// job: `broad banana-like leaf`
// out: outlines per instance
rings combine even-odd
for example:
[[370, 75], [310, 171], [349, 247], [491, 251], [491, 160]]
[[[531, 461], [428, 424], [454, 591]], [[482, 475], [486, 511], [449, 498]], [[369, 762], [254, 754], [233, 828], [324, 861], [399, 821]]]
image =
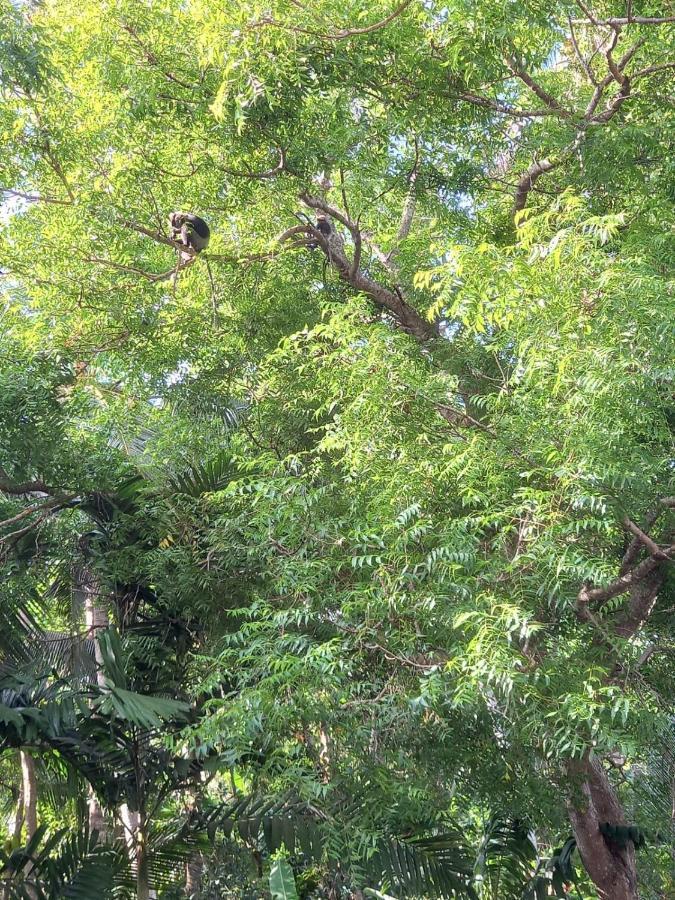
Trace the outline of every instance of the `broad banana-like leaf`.
[[272, 900], [299, 900], [298, 894], [292, 869], [289, 863], [283, 859], [278, 859], [273, 862], [270, 874], [269, 885]]

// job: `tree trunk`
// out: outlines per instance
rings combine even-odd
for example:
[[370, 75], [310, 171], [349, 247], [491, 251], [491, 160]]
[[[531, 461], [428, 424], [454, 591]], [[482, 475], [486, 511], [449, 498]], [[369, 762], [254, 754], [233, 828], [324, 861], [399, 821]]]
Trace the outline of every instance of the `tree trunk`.
[[[75, 592], [84, 609], [85, 623], [88, 637], [93, 641], [96, 666], [96, 679], [99, 686], [106, 686], [106, 681], [103, 669], [103, 658], [98, 639], [98, 633], [109, 625], [107, 603], [101, 594], [98, 580], [94, 577], [90, 568], [85, 561], [75, 572]], [[105, 818], [103, 810], [93, 790], [90, 785], [88, 800], [88, 819], [90, 832], [97, 831], [101, 842], [107, 842], [110, 836], [108, 823]]]
[[136, 871], [136, 892], [137, 900], [152, 900], [156, 895], [150, 887], [148, 849], [147, 844], [147, 826], [140, 812], [130, 810], [127, 804], [123, 804], [120, 809], [121, 818], [124, 828], [124, 838], [128, 848], [130, 860], [135, 863]]
[[[23, 808], [26, 830], [26, 843], [33, 837], [37, 829], [37, 782], [33, 757], [29, 754], [22, 750], [20, 754], [22, 774]], [[32, 862], [28, 862], [24, 869], [26, 897], [33, 899], [37, 896], [31, 877], [33, 866]]]
[[25, 820], [27, 840], [29, 840], [35, 833], [37, 829], [37, 782], [35, 772], [35, 764], [33, 758], [26, 751], [21, 751], [21, 757], [23, 792], [24, 820]]
[[198, 900], [201, 896], [201, 881], [203, 869], [203, 860], [201, 852], [195, 852], [189, 859], [186, 864], [186, 875], [185, 890], [187, 897], [191, 900]]
[[630, 841], [625, 849], [607, 841], [599, 830], [599, 826], [605, 822], [622, 825], [627, 824], [623, 810], [615, 791], [599, 759], [588, 754], [580, 760], [570, 760], [566, 767], [575, 793], [568, 803], [569, 816], [582, 860], [597, 889], [600, 900], [639, 900], [634, 847]]
[[137, 872], [136, 876], [137, 892], [137, 900], [150, 900], [151, 895], [150, 891], [147, 847], [145, 830], [139, 827], [136, 837], [136, 860]]
[[[185, 890], [186, 896], [192, 900], [198, 900], [201, 896], [201, 883], [203, 871], [203, 856], [200, 851], [196, 851], [189, 858], [186, 863], [185, 878]], [[199, 794], [196, 788], [190, 787], [186, 789], [186, 807], [189, 814], [193, 814], [199, 808]]]
[[21, 843], [21, 838], [24, 821], [24, 799], [23, 776], [23, 768], [20, 754], [18, 760], [20, 767], [20, 780], [18, 794], [16, 802], [15, 812], [8, 822], [8, 829], [12, 842], [13, 847], [18, 847]]

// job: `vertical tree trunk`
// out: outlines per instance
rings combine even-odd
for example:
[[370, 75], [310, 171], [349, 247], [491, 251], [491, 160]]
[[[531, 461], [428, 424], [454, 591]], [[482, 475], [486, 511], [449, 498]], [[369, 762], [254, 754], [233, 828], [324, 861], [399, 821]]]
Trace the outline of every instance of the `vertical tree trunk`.
[[23, 768], [21, 764], [20, 753], [16, 760], [19, 764], [19, 788], [14, 815], [10, 819], [8, 823], [8, 830], [12, 840], [13, 846], [19, 846], [21, 842], [21, 838], [24, 821], [24, 799], [23, 776]]
[[[197, 851], [190, 856], [186, 863], [185, 892], [187, 896], [191, 900], [198, 900], [201, 896], [201, 884], [203, 869], [203, 857], [201, 852]], [[192, 813], [197, 810], [199, 803], [199, 796], [196, 788], [188, 788], [186, 792], [186, 804], [188, 812]]]
[[148, 860], [146, 833], [144, 828], [139, 827], [136, 836], [136, 858], [137, 872], [136, 876], [137, 890], [137, 900], [150, 900], [151, 895], [150, 890]]
[[186, 863], [186, 877], [185, 890], [187, 897], [191, 900], [198, 900], [201, 896], [201, 881], [203, 869], [203, 860], [201, 852], [196, 852], [190, 857]]
[[[85, 624], [88, 637], [94, 642], [94, 653], [96, 665], [96, 679], [99, 686], [105, 686], [106, 681], [103, 669], [103, 658], [98, 639], [98, 633], [109, 625], [107, 603], [101, 594], [99, 582], [93, 575], [85, 561], [75, 572], [75, 590], [78, 600], [84, 608]], [[109, 828], [102, 808], [92, 788], [90, 786], [88, 800], [88, 819], [90, 832], [97, 831], [101, 842], [109, 841]]]
[[142, 813], [130, 810], [127, 804], [123, 804], [120, 809], [121, 818], [124, 828], [124, 838], [129, 851], [129, 856], [136, 868], [136, 882], [137, 900], [150, 900], [155, 896], [155, 892], [150, 889], [149, 866], [147, 839], [147, 824]]
[[[26, 829], [26, 843], [33, 837], [37, 829], [37, 782], [33, 757], [25, 751], [20, 751], [22, 775], [22, 785], [24, 818]], [[36, 891], [31, 879], [31, 873], [33, 869], [32, 863], [28, 862], [24, 870], [24, 875], [26, 882], [26, 896], [32, 899], [36, 897]]]
[[568, 805], [569, 816], [582, 860], [587, 871], [597, 888], [600, 900], [639, 900], [634, 846], [631, 842], [624, 849], [607, 841], [600, 831], [600, 824], [607, 822], [614, 824], [627, 824], [623, 810], [615, 791], [599, 759], [588, 754], [582, 760], [570, 760], [567, 766], [574, 794]]
[[35, 764], [33, 758], [26, 751], [21, 751], [22, 780], [23, 784], [23, 795], [24, 817], [26, 827], [27, 841], [35, 834], [37, 828], [37, 782], [35, 772]]

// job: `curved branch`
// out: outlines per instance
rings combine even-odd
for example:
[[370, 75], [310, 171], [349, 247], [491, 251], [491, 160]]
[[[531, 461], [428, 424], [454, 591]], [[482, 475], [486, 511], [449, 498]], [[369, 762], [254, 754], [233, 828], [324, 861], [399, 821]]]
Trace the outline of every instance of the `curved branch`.
[[514, 213], [524, 209], [530, 192], [533, 188], [540, 176], [556, 168], [559, 163], [553, 163], [546, 159], [533, 163], [519, 179], [514, 200]]
[[389, 16], [371, 25], [359, 28], [343, 29], [332, 32], [322, 32], [314, 29], [290, 25], [269, 16], [264, 17], [248, 26], [250, 28], [272, 27], [300, 34], [304, 34], [324, 40], [337, 41], [345, 40], [355, 36], [369, 34], [384, 28], [404, 12], [407, 7], [411, 5], [412, 0], [403, 0]]
[[379, 30], [389, 24], [400, 15], [404, 12], [407, 7], [411, 4], [412, 0], [404, 0], [390, 15], [374, 24], [360, 28], [342, 30], [335, 33], [330, 38], [334, 40], [342, 40], [354, 36], [366, 34]]
[[218, 169], [230, 177], [255, 180], [263, 180], [273, 178], [283, 173], [286, 169], [286, 156], [284, 148], [279, 148], [279, 160], [276, 166], [270, 169], [259, 172], [243, 172], [231, 169], [218, 165]]

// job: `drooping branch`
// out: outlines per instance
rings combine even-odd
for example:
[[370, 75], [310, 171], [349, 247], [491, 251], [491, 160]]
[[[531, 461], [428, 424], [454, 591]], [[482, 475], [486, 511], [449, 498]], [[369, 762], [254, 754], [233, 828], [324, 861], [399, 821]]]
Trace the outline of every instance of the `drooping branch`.
[[323, 40], [330, 41], [342, 41], [350, 38], [375, 32], [385, 27], [401, 15], [410, 5], [413, 0], [403, 0], [393, 11], [390, 15], [379, 21], [368, 26], [338, 29], [330, 32], [324, 32], [314, 29], [290, 24], [273, 18], [267, 15], [247, 26], [250, 29], [256, 28], [271, 27], [299, 34], [303, 34]]
[[553, 163], [547, 159], [544, 159], [533, 163], [519, 179], [514, 200], [514, 212], [524, 209], [530, 192], [533, 188], [537, 180], [544, 174], [553, 170], [559, 163]]
[[286, 160], [286, 154], [284, 148], [279, 148], [279, 159], [276, 165], [270, 169], [259, 171], [240, 171], [227, 168], [219, 165], [218, 169], [230, 177], [237, 178], [255, 180], [264, 180], [273, 178], [287, 171]]

